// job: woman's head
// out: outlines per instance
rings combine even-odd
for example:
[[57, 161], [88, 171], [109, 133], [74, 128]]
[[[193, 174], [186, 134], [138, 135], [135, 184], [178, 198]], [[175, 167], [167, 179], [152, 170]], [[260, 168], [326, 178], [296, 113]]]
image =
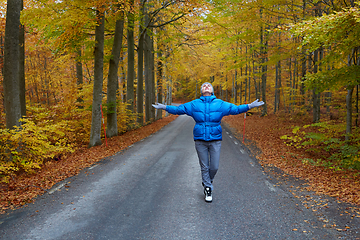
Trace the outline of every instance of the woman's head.
[[211, 96], [213, 93], [214, 92], [213, 87], [211, 84], [211, 83], [206, 82], [202, 84], [201, 87], [200, 92], [201, 90], [201, 95], [206, 96]]

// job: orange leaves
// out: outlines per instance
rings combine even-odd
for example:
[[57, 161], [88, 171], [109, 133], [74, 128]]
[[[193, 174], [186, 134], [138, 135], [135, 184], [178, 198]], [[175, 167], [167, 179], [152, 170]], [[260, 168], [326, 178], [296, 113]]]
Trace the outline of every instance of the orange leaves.
[[[280, 137], [290, 133], [294, 125], [300, 126], [306, 124], [303, 119], [299, 119], [297, 122], [289, 117], [283, 117], [279, 115], [269, 115], [261, 118], [255, 114], [248, 117], [246, 124], [245, 138], [256, 142], [256, 146], [261, 149], [261, 153], [258, 158], [263, 166], [274, 166], [281, 169], [287, 174], [307, 180], [309, 185], [306, 189], [321, 194], [325, 194], [336, 198], [342, 201], [360, 205], [360, 180], [358, 171], [345, 170], [343, 171], [335, 171], [320, 166], [306, 165], [302, 163], [303, 158], [317, 158], [308, 154], [313, 154], [300, 149], [286, 145]], [[238, 116], [229, 116], [223, 119], [241, 135], [243, 129], [243, 118]], [[319, 152], [318, 155], [327, 154], [326, 152]], [[242, 140], [242, 135], [238, 138]]]

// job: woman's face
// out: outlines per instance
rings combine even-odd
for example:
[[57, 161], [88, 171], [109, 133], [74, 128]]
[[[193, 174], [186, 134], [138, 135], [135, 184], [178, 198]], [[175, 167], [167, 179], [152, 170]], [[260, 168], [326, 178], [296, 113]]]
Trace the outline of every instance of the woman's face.
[[210, 96], [212, 92], [212, 88], [210, 84], [204, 84], [202, 88], [202, 94], [205, 96]]

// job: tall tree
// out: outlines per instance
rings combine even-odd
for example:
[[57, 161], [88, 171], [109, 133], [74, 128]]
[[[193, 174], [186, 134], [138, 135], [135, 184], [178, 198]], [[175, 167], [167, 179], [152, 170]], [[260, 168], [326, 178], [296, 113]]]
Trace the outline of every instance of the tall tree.
[[4, 86], [4, 102], [6, 113], [6, 128], [12, 128], [15, 126], [20, 126], [19, 120], [21, 117], [20, 82], [19, 84], [20, 77], [19, 73], [20, 67], [20, 49], [19, 45], [20, 41], [20, 14], [22, 7], [22, 0], [8, 0], [7, 3], [6, 22], [5, 31], [4, 56], [4, 73], [3, 71], [4, 78], [3, 82]]
[[129, 4], [130, 10], [128, 14], [127, 45], [128, 49], [128, 60], [127, 79], [127, 83], [126, 100], [128, 105], [128, 109], [132, 112], [134, 112], [134, 87], [135, 71], [134, 44], [134, 21], [135, 23], [134, 16], [134, 0], [129, 0]]
[[262, 101], [265, 103], [262, 108], [262, 113], [261, 115], [263, 116], [267, 115], [266, 91], [267, 73], [267, 64], [268, 56], [267, 58], [268, 50], [268, 36], [267, 32], [269, 31], [264, 30], [264, 26], [261, 26], [260, 33], [260, 38], [261, 36], [260, 43], [260, 52], [261, 76], [261, 91]]
[[[19, 43], [19, 84], [20, 96], [21, 114], [22, 116], [26, 116], [26, 97], [25, 92], [26, 94], [25, 74], [25, 28], [23, 24], [20, 24]], [[23, 0], [21, 0], [21, 11], [23, 8]]]
[[104, 47], [104, 31], [105, 13], [103, 7], [97, 7], [96, 14], [97, 20], [98, 18], [98, 23], [95, 29], [95, 38], [94, 61], [94, 73], [93, 94], [92, 115], [91, 130], [90, 135], [89, 148], [97, 145], [101, 145], [101, 109], [103, 90], [103, 69]]
[[143, 89], [144, 81], [144, 73], [143, 75], [144, 67], [144, 33], [145, 35], [144, 26], [144, 1], [141, 1], [140, 10], [139, 32], [138, 41], [138, 46], [137, 50], [138, 56], [138, 69], [137, 80], [138, 78], [137, 87], [137, 113], [138, 115], [137, 120], [138, 124], [143, 125], [144, 123], [144, 115], [143, 117], [144, 109], [144, 87]]
[[[316, 123], [320, 121], [320, 94], [319, 90], [315, 87], [314, 89], [313, 87], [313, 94], [312, 98], [313, 102], [313, 122]], [[313, 58], [314, 68], [313, 73], [316, 74], [319, 70], [319, 53], [321, 50], [321, 48], [314, 50]], [[317, 17], [321, 17], [322, 15], [321, 3], [320, 2], [316, 2], [314, 8], [316, 18]]]
[[[151, 103], [154, 103], [156, 99], [156, 95], [155, 76], [155, 59], [154, 44], [154, 40], [153, 33], [151, 30], [150, 43], [150, 65], [148, 65], [150, 68], [150, 72], [149, 70], [151, 83]], [[155, 108], [151, 107], [150, 108], [150, 118], [153, 120], [155, 120]]]
[[[76, 76], [77, 82], [76, 82], [79, 92], [82, 88], [83, 82], [83, 67], [81, 59], [82, 53], [82, 51], [80, 46], [76, 52], [76, 59], [75, 57], [76, 65]], [[80, 96], [77, 100], [78, 103], [82, 103], [83, 101], [83, 100]], [[79, 108], [82, 108], [82, 106], [79, 106]]]
[[108, 86], [107, 84], [107, 129], [106, 133], [108, 137], [112, 137], [118, 135], [117, 118], [117, 100], [118, 78], [118, 72], [120, 55], [122, 47], [123, 32], [124, 24], [124, 14], [123, 7], [119, 5], [119, 15], [117, 20], [116, 20], [114, 40], [111, 57], [109, 61]]
[[[157, 102], [163, 103], [162, 91], [163, 92], [162, 86], [163, 84], [163, 45], [161, 38], [161, 32], [163, 31], [163, 27], [160, 27], [159, 31], [157, 33], [157, 47], [158, 45], [157, 52], [157, 78], [156, 76], [157, 84], [156, 82], [157, 88]], [[162, 118], [162, 110], [160, 109], [158, 109], [156, 119], [158, 119]]]
[[[313, 102], [313, 122], [316, 123], [320, 121], [320, 93], [319, 93], [317, 88], [315, 87], [313, 90], [313, 94], [312, 98]], [[318, 59], [319, 55], [319, 51], [318, 49], [314, 51], [313, 58], [314, 65], [313, 69], [313, 73], [315, 74], [317, 73], [319, 69], [318, 68], [319, 63]]]
[[[151, 0], [146, 2], [144, 6], [144, 46], [144, 69], [145, 91], [145, 121], [148, 122], [152, 119], [155, 119], [155, 109], [151, 105], [155, 100], [155, 65], [154, 40], [154, 36], [153, 38], [155, 28], [161, 28], [161, 27], [174, 22], [186, 15], [192, 7], [194, 5], [198, 5], [193, 1], [188, 1], [186, 5], [180, 4], [179, 6], [177, 1], [170, 1], [158, 2]], [[165, 14], [158, 18], [160, 12], [166, 10], [171, 14]]]
[[[144, 43], [144, 69], [145, 91], [145, 122], [149, 122], [151, 119], [151, 114], [152, 94], [151, 73], [151, 64], [150, 66], [151, 58], [151, 41], [150, 30], [149, 28], [145, 28]], [[151, 21], [150, 16], [150, 11], [149, 6], [145, 6], [145, 26], [149, 26]]]

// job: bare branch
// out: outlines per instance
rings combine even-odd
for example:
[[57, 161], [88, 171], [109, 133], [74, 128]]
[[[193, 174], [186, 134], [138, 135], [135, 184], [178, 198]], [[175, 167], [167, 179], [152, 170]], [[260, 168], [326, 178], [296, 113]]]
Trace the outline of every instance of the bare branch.
[[174, 19], [173, 18], [170, 20], [161, 24], [155, 25], [150, 25], [148, 26], [152, 28], [161, 27], [168, 24], [176, 21], [186, 15], [187, 14], [183, 14], [179, 16]]

